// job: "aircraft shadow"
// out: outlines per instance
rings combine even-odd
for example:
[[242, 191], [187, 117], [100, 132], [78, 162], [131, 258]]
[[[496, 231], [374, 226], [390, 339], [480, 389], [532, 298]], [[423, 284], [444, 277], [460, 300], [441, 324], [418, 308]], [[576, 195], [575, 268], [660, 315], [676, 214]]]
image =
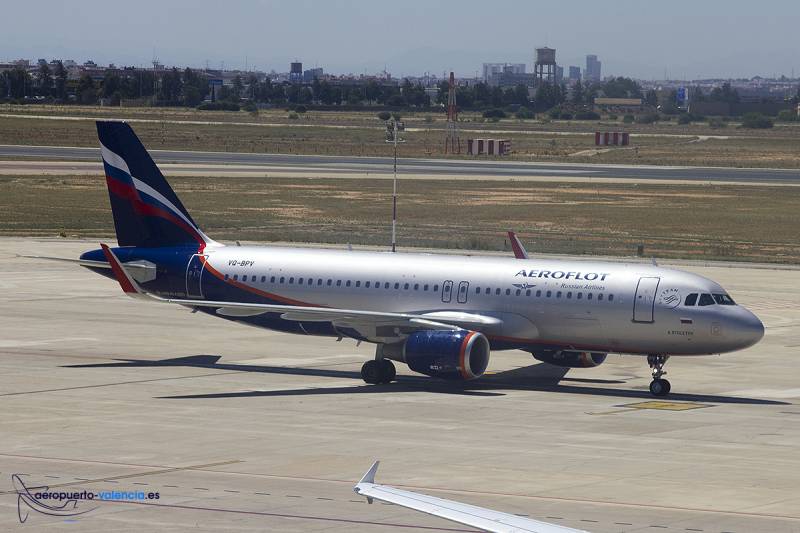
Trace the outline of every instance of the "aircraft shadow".
[[[570, 378], [565, 377], [569, 369], [557, 367], [542, 362], [528, 366], [487, 375], [477, 380], [468, 382], [451, 382], [427, 377], [399, 376], [394, 383], [383, 385], [369, 385], [363, 384], [350, 386], [248, 391], [166, 396], [159, 398], [166, 399], [200, 399], [328, 395], [333, 394], [372, 394], [414, 392], [428, 392], [438, 394], [454, 394], [474, 396], [504, 396], [503, 391], [546, 391], [571, 394], [580, 394], [628, 399], [653, 400], [653, 396], [646, 390], [592, 387], [580, 386], [572, 383], [585, 383], [610, 385], [627, 383], [621, 380], [613, 380]], [[192, 367], [219, 370], [350, 379], [361, 379], [360, 372], [330, 369], [220, 363], [221, 355], [197, 355], [184, 357], [156, 360], [125, 359], [104, 363], [65, 365], [66, 368], [152, 367], [167, 366]], [[672, 393], [667, 400], [708, 403], [764, 405], [791, 405], [790, 402], [741, 397], [697, 394]]]

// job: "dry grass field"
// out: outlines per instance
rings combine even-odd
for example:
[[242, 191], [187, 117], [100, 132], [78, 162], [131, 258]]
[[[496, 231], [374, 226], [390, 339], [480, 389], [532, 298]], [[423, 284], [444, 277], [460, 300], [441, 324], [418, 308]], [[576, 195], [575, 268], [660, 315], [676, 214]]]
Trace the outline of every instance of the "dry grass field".
[[[434, 247], [491, 250], [506, 249], [505, 230], [516, 229], [532, 252], [630, 256], [643, 243], [646, 256], [793, 263], [800, 261], [800, 188], [720, 185], [593, 184], [544, 182], [416, 180], [400, 184], [398, 243], [403, 247]], [[391, 180], [288, 178], [174, 178], [169, 179], [198, 223], [214, 237], [223, 240], [281, 241], [368, 244], [386, 244], [389, 240]], [[113, 227], [103, 178], [73, 177], [0, 177], [0, 235], [74, 236], [113, 240]]]
[[[153, 149], [166, 149], [366, 156], [388, 155], [391, 149], [384, 141], [384, 124], [371, 112], [309, 111], [292, 120], [284, 109], [262, 110], [257, 116], [244, 112], [214, 112], [166, 108], [122, 108], [2, 105], [0, 109], [0, 144], [97, 146], [93, 118], [130, 119], [146, 146]], [[515, 151], [509, 158], [527, 161], [555, 161], [607, 163], [788, 168], [800, 168], [800, 125], [777, 124], [772, 130], [745, 130], [732, 123], [728, 128], [712, 129], [705, 123], [678, 125], [675, 121], [650, 125], [625, 125], [618, 121], [583, 122], [504, 119], [498, 122], [487, 122], [476, 113], [464, 113], [460, 125], [463, 140], [469, 137], [510, 138]], [[434, 113], [406, 113], [403, 118], [407, 126], [406, 142], [399, 147], [400, 157], [442, 157], [445, 124], [443, 115]], [[633, 146], [594, 153], [594, 130], [631, 131]]]

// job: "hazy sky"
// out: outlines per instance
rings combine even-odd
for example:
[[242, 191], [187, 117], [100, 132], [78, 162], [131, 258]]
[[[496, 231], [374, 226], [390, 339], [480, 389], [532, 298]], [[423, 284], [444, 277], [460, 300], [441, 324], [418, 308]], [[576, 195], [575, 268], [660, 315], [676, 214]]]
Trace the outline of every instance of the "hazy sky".
[[551, 0], [547, 2], [514, 0], [397, 0], [315, 0], [134, 0], [125, 3], [111, 0], [42, 0], [29, 2], [5, 2], [0, 9], [4, 23], [0, 35], [0, 60], [50, 58], [92, 59], [100, 64], [145, 65], [155, 56], [168, 65], [184, 65], [238, 68], [287, 71], [289, 60], [300, 59], [306, 67], [321, 66], [331, 73], [378, 73], [385, 68], [394, 75], [455, 70], [458, 76], [474, 75], [483, 62], [525, 62], [530, 70], [535, 46], [556, 47], [558, 64], [585, 66], [585, 54], [597, 54], [603, 63], [603, 73], [653, 79], [664, 77], [748, 77], [800, 73], [800, 0], [672, 0], [653, 2], [626, 0]]

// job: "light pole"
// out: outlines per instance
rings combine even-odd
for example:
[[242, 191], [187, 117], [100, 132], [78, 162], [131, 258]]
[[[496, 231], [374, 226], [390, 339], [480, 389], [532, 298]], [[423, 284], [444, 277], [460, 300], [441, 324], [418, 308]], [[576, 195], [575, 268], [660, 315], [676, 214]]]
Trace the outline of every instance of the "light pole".
[[404, 123], [393, 117], [387, 123], [387, 137], [386, 142], [393, 144], [394, 151], [393, 170], [393, 183], [392, 206], [392, 231], [391, 244], [392, 252], [396, 252], [396, 230], [397, 208], [397, 146], [398, 142], [406, 142], [402, 139], [399, 139], [399, 132], [404, 130]]

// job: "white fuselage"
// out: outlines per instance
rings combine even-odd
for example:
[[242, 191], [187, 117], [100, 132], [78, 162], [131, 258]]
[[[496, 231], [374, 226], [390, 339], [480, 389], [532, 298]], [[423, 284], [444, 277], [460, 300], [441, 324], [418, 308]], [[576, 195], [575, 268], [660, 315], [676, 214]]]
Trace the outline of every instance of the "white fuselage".
[[477, 328], [488, 336], [494, 347], [517, 347], [534, 351], [542, 347], [638, 354], [699, 355], [732, 351], [752, 345], [764, 335], [761, 321], [743, 307], [731, 304], [686, 305], [687, 295], [727, 295], [720, 285], [710, 280], [684, 271], [636, 263], [541, 259], [518, 260], [511, 258], [271, 247], [228, 246], [205, 249], [206, 262], [199, 286], [190, 291], [205, 299], [225, 299], [225, 295], [212, 293], [206, 277], [212, 275], [256, 297], [264, 297], [288, 304], [392, 312], [461, 312], [501, 318], [502, 325]]

